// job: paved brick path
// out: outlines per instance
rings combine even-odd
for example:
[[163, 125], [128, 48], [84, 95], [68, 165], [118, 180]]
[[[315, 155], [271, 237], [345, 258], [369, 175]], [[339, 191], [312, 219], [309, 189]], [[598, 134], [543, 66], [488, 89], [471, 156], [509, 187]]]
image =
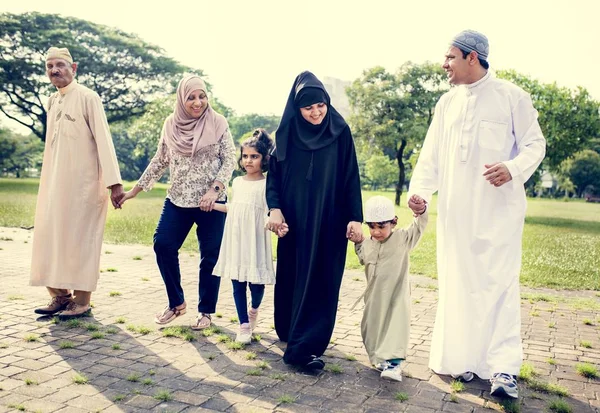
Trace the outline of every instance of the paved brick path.
[[[361, 271], [348, 271], [344, 278], [336, 327], [331, 345], [324, 356], [329, 369], [318, 375], [307, 375], [290, 368], [282, 362], [283, 346], [278, 340], [272, 327], [272, 288], [267, 288], [258, 328], [260, 340], [241, 350], [231, 349], [224, 340], [235, 336], [237, 325], [230, 320], [236, 315], [229, 283], [222, 284], [218, 308], [221, 317], [214, 320], [223, 332], [207, 337], [195, 332], [190, 342], [178, 337], [165, 337], [153, 322], [153, 314], [165, 305], [165, 295], [151, 247], [104, 245], [101, 266], [103, 270], [98, 291], [93, 295], [94, 317], [81, 319], [81, 326], [53, 322], [48, 318], [36, 318], [32, 309], [48, 301], [45, 289], [28, 287], [31, 246], [31, 231], [0, 227], [0, 412], [24, 410], [31, 412], [272, 412], [482, 412], [502, 409], [500, 401], [490, 396], [488, 382], [477, 380], [466, 384], [464, 390], [452, 393], [450, 377], [433, 375], [427, 366], [437, 293], [435, 280], [413, 277], [413, 315], [409, 355], [403, 383], [383, 382], [369, 364], [361, 342], [359, 326], [362, 308], [349, 309], [365, 287]], [[576, 373], [575, 366], [584, 361], [600, 368], [600, 298], [592, 292], [525, 291], [522, 305], [523, 321], [522, 326], [525, 356], [539, 374], [536, 380], [560, 385], [570, 393], [563, 400], [571, 406], [573, 412], [597, 412], [600, 407], [600, 380], [584, 378]], [[506, 411], [537, 412], [548, 411], [549, 402], [558, 398], [533, 389], [521, 382], [519, 404], [505, 407]], [[182, 253], [180, 260], [189, 310], [196, 307], [198, 254]], [[173, 323], [186, 327], [193, 319], [196, 311], [190, 311]], [[77, 374], [87, 377], [87, 384], [73, 383]], [[169, 401], [162, 401], [155, 397], [161, 394]], [[125, 318], [125, 323], [116, 323], [119, 317]], [[143, 326], [152, 331], [143, 335]]]

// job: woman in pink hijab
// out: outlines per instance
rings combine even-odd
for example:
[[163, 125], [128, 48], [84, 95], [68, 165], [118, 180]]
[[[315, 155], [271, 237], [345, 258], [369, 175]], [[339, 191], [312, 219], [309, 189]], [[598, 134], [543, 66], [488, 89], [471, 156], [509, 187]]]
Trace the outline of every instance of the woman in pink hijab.
[[215, 202], [224, 202], [226, 198], [226, 188], [235, 167], [235, 148], [226, 119], [212, 109], [208, 102], [206, 84], [197, 76], [186, 76], [179, 83], [177, 89], [177, 99], [173, 113], [165, 120], [157, 152], [135, 186], [121, 199], [121, 205], [142, 191], [149, 191], [168, 167], [170, 171], [170, 185], [159, 222], [154, 235], [154, 249], [159, 269], [165, 284], [169, 304], [154, 317], [157, 324], [167, 324], [186, 312], [186, 308], [178, 258], [178, 251], [195, 223], [200, 252], [198, 317], [192, 325], [193, 329], [203, 329], [211, 325], [211, 315], [215, 312], [220, 282], [220, 278], [212, 275], [219, 251], [224, 228], [225, 214], [213, 210]]

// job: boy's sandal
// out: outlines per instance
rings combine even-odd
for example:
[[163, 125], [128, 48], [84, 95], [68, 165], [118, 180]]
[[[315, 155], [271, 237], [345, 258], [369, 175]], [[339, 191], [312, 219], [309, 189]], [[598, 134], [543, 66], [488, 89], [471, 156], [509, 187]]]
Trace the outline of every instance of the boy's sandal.
[[191, 327], [194, 330], [201, 330], [207, 328], [211, 326], [212, 320], [211, 316], [212, 315], [203, 313], [197, 317], [195, 323], [192, 324]]
[[156, 314], [155, 319], [154, 318], [155, 323], [163, 325], [169, 323], [178, 317], [186, 313], [186, 306], [179, 308], [173, 307], [175, 308], [171, 308], [167, 305], [164, 310], [160, 313]]

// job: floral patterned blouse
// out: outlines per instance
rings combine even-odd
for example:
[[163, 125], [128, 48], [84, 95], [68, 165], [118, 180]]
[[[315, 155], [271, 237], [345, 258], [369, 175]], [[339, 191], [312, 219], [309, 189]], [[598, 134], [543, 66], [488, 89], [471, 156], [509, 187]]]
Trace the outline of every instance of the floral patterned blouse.
[[[234, 143], [230, 131], [226, 131], [217, 143], [203, 148], [192, 157], [185, 156], [168, 148], [164, 142], [160, 140], [158, 149], [155, 155], [137, 183], [137, 185], [145, 191], [151, 190], [154, 184], [163, 174], [168, 166], [170, 169], [170, 181], [171, 185], [167, 191], [167, 198], [178, 207], [191, 208], [199, 207], [201, 197], [211, 188], [214, 181], [219, 181], [227, 187], [236, 164]], [[226, 191], [223, 191], [218, 200], [226, 200]]]

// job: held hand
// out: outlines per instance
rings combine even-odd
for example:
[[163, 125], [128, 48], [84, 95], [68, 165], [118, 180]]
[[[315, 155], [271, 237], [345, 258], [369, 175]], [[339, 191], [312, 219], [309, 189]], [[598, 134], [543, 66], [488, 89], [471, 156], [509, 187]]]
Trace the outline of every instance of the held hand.
[[285, 222], [280, 225], [279, 229], [276, 233], [276, 235], [280, 238], [284, 237], [289, 231], [289, 227], [287, 223], [286, 224]]
[[346, 237], [353, 242], [361, 242], [364, 238], [362, 231], [362, 227], [360, 223], [355, 221], [352, 221], [348, 223], [347, 228]]
[[275, 208], [271, 210], [269, 214], [269, 218], [266, 224], [267, 229], [276, 233], [280, 230], [282, 226], [285, 222], [285, 219], [280, 209]]
[[132, 189], [124, 193], [120, 201], [119, 202], [120, 207], [122, 207], [127, 200], [135, 198], [142, 190], [139, 186], [135, 185]]
[[116, 209], [120, 209], [121, 207], [121, 201], [124, 195], [123, 187], [122, 184], [117, 184], [110, 187], [111, 195], [110, 193], [111, 202], [114, 208]]
[[200, 201], [200, 209], [205, 212], [209, 212], [213, 210], [215, 202], [218, 198], [219, 194], [211, 189], [211, 190], [207, 191], [202, 197]]
[[427, 203], [423, 198], [418, 195], [414, 194], [416, 195], [412, 195], [408, 202], [409, 209], [410, 208], [413, 212], [413, 216], [416, 217], [424, 213], [427, 207]]
[[512, 180], [512, 176], [510, 172], [504, 163], [498, 162], [500, 163], [488, 164], [483, 165], [486, 169], [483, 175], [490, 184], [496, 186], [494, 187], [499, 187]]
[[133, 190], [131, 190], [126, 192], [125, 193], [121, 199], [120, 202], [120, 207], [122, 207], [127, 200], [132, 199], [138, 194], [135, 194]]

